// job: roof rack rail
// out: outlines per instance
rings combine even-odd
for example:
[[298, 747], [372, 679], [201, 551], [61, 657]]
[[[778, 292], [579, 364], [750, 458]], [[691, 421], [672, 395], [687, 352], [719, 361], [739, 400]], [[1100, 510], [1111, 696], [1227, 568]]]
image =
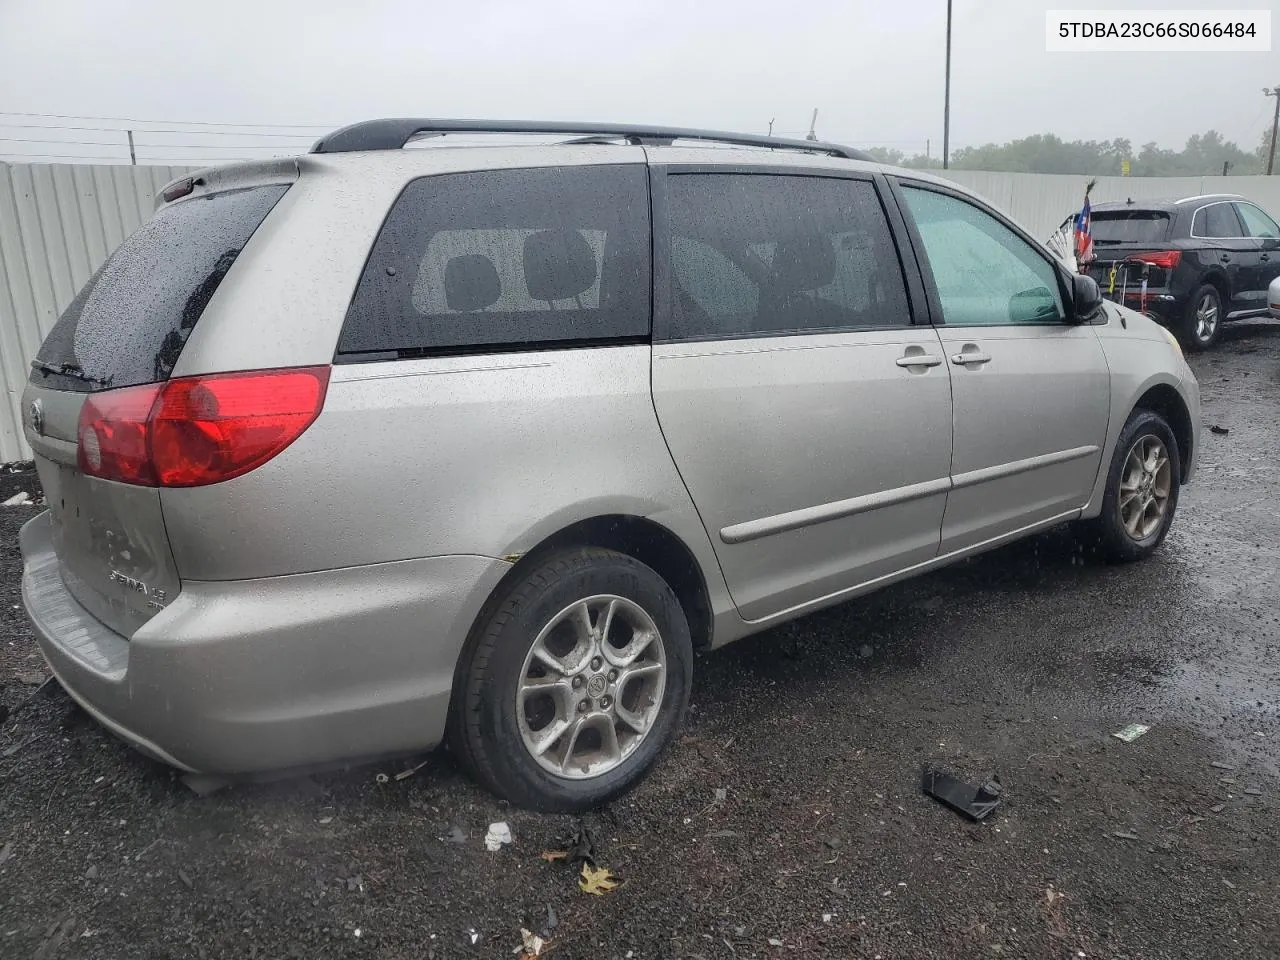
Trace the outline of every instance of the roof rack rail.
[[359, 122], [337, 130], [317, 141], [309, 151], [314, 154], [400, 149], [416, 136], [468, 133], [578, 135], [577, 143], [603, 143], [621, 139], [637, 144], [668, 145], [675, 140], [689, 140], [826, 154], [853, 160], [871, 160], [868, 155], [856, 149], [832, 143], [698, 129], [602, 123], [592, 123], [389, 118]]

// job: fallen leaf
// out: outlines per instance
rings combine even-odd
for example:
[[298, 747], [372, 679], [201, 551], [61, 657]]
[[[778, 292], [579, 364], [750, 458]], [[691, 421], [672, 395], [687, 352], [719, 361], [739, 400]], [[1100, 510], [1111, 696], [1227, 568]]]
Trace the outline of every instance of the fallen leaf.
[[620, 881], [614, 878], [606, 868], [594, 868], [584, 863], [579, 884], [580, 890], [590, 895], [601, 896], [615, 889], [620, 885]]
[[549, 862], [553, 862], [567, 859], [568, 855], [567, 851], [544, 850], [540, 855], [540, 859]]
[[526, 929], [521, 928], [522, 944], [514, 949], [513, 953], [519, 954], [520, 960], [529, 960], [540, 957], [547, 944], [546, 940]]

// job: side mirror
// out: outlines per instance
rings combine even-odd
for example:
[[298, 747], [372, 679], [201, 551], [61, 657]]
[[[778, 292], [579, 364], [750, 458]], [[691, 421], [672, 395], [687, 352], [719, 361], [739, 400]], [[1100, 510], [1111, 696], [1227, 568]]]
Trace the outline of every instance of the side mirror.
[[1072, 308], [1073, 319], [1077, 322], [1084, 322], [1092, 319], [1103, 304], [1103, 298], [1097, 282], [1091, 277], [1081, 274], [1073, 274], [1071, 278]]

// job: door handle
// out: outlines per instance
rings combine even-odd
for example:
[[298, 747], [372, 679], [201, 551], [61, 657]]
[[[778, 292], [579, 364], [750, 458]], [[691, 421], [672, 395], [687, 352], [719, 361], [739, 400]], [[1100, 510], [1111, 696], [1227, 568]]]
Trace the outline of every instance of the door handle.
[[961, 366], [973, 364], [978, 365], [984, 364], [990, 362], [991, 356], [980, 352], [974, 351], [954, 354], [951, 358], [952, 363]]
[[1265, 262], [1269, 261], [1270, 258], [1269, 253], [1261, 253], [1261, 260]]
[[922, 367], [933, 367], [941, 364], [943, 360], [939, 357], [922, 353], [920, 354], [911, 354], [898, 358], [895, 362], [900, 367], [906, 368], [919, 366]]
[[1225, 263], [1229, 263], [1231, 259], [1229, 255], [1224, 253], [1220, 257], [1221, 262]]

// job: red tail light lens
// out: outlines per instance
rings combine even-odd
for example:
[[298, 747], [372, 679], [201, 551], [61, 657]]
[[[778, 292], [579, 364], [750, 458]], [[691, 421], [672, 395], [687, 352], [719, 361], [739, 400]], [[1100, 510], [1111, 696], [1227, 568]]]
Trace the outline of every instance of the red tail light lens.
[[151, 384], [91, 394], [81, 408], [78, 429], [78, 464], [84, 473], [127, 483], [154, 486], [157, 481], [150, 457], [148, 438], [148, 419], [163, 385]]
[[1167, 269], [1173, 269], [1181, 260], [1181, 250], [1170, 250], [1158, 252], [1134, 254], [1131, 258]]
[[312, 424], [322, 409], [329, 376], [328, 366], [171, 379], [165, 383], [92, 394], [86, 401], [80, 415], [78, 460], [84, 473], [126, 483], [168, 487], [204, 486], [245, 474], [279, 454]]

